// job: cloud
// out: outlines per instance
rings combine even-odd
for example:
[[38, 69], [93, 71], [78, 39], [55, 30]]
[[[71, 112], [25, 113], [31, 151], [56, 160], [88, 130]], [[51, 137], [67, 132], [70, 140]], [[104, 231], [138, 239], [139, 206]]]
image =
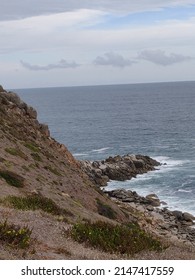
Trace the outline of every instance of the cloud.
[[140, 52], [137, 58], [152, 62], [152, 63], [160, 65], [165, 66], [171, 65], [177, 63], [188, 61], [193, 59], [192, 57], [183, 55], [181, 54], [171, 53], [167, 55], [165, 52], [166, 51], [158, 50], [145, 50], [141, 52]]
[[69, 1], [61, 0], [33, 0], [33, 5], [31, 0], [10, 0], [8, 1], [4, 1], [3, 5], [1, 5], [0, 14], [0, 20], [7, 20], [18, 19], [46, 14], [65, 12], [80, 9], [97, 9], [103, 11], [108, 11], [116, 13], [124, 13], [144, 11], [153, 10], [157, 10], [161, 9], [165, 7], [169, 7], [187, 5], [194, 5], [194, 0], [176, 0], [172, 1], [168, 0], [141, 0], [137, 1], [123, 0], [124, 1], [118, 0], [111, 1], [109, 0], [73, 0]]
[[58, 62], [59, 63], [44, 65], [33, 65], [29, 63], [22, 61], [21, 62], [22, 66], [27, 69], [33, 71], [47, 71], [55, 69], [60, 69], [75, 68], [79, 66], [80, 65], [73, 61], [71, 62], [67, 62], [66, 60], [62, 59]]
[[97, 56], [93, 63], [96, 65], [112, 66], [115, 67], [123, 68], [131, 65], [136, 62], [129, 59], [125, 58], [121, 55], [116, 53], [111, 52], [109, 53], [105, 53], [104, 56]]
[[[195, 62], [192, 58], [195, 54], [194, 48], [195, 42], [195, 19], [194, 15], [195, 7], [195, 0], [140, 0], [136, 1], [130, 0], [81, 0], [73, 0], [69, 1], [61, 0], [12, 0], [6, 1], [0, 0], [1, 5], [0, 14], [0, 55], [1, 65], [7, 65], [2, 67], [0, 75], [5, 81], [10, 82], [10, 74], [18, 65], [18, 61], [22, 60], [18, 73], [14, 72], [11, 80], [22, 87], [24, 83], [44, 86], [50, 81], [50, 85], [77, 84], [118, 83], [139, 81], [172, 80], [192, 78]], [[182, 73], [176, 62], [186, 61], [183, 65]], [[59, 75], [52, 76], [55, 69], [59, 71]], [[165, 50], [159, 52], [142, 50]], [[169, 64], [173, 64], [172, 67], [161, 67]], [[183, 6], [193, 4], [190, 9]], [[65, 58], [65, 61], [57, 61], [61, 58]], [[72, 71], [77, 72], [77, 75], [72, 75]], [[66, 81], [63, 75], [66, 71]], [[78, 67], [79, 62], [83, 67]], [[115, 71], [106, 71], [110, 69]], [[156, 13], [153, 11], [161, 11]]]

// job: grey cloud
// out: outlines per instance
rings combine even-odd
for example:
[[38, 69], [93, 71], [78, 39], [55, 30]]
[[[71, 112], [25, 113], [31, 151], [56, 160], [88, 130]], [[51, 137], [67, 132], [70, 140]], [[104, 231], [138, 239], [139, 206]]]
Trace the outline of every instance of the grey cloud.
[[59, 63], [44, 65], [33, 65], [29, 63], [22, 61], [21, 62], [22, 66], [27, 69], [34, 71], [47, 71], [55, 69], [62, 69], [71, 68], [75, 68], [79, 66], [79, 64], [77, 64], [77, 63], [73, 61], [74, 62], [67, 62], [67, 61], [63, 59], [58, 62]]
[[130, 66], [135, 62], [123, 57], [122, 55], [115, 53], [111, 52], [109, 53], [105, 53], [104, 56], [97, 56], [93, 63], [96, 65], [103, 65], [117, 67], [123, 68], [129, 66]]
[[172, 65], [173, 64], [191, 60], [192, 59], [193, 59], [192, 57], [183, 55], [181, 54], [172, 53], [167, 55], [164, 51], [160, 50], [145, 50], [141, 52], [140, 52], [137, 58], [152, 62], [152, 63], [164, 66]]
[[57, 13], [79, 9], [96, 9], [109, 11], [126, 13], [131, 12], [137, 11], [154, 10], [170, 6], [185, 5], [194, 5], [194, 0], [176, 0], [172, 1], [168, 0], [142, 0], [136, 1], [122, 0], [92, 0], [73, 0], [69, 1], [65, 0], [31, 0], [11, 0], [7, 1], [3, 0], [0, 0], [0, 20], [8, 20], [17, 19], [34, 16], [40, 15], [44, 14]]
[[68, 9], [67, 1], [58, 0], [52, 1], [54, 0], [33, 0], [33, 3], [32, 0], [10, 0], [8, 1], [0, 0], [0, 5], [2, 1], [5, 2], [1, 5], [0, 14], [0, 20], [15, 20], [28, 17], [36, 16], [44, 14], [56, 13], [61, 12]]

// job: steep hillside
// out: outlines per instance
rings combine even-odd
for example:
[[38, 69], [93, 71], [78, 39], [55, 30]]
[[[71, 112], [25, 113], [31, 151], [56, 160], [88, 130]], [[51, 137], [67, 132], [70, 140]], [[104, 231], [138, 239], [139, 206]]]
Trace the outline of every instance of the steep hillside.
[[[47, 125], [40, 124], [37, 119], [37, 114], [35, 110], [24, 103], [20, 99], [15, 93], [9, 93], [4, 91], [0, 93], [0, 140], [0, 146], [1, 152], [0, 163], [1, 185], [1, 197], [8, 195], [6, 194], [21, 195], [26, 195], [32, 193], [38, 193], [46, 197], [51, 198], [63, 208], [68, 207], [75, 217], [81, 216], [81, 218], [85, 217], [86, 208], [89, 211], [97, 212], [97, 199], [102, 200], [103, 203], [110, 203], [96, 187], [89, 181], [88, 177], [80, 168], [78, 163], [64, 145], [60, 144], [50, 137], [50, 133]], [[2, 174], [2, 172], [14, 177], [21, 182], [21, 186], [13, 187]], [[116, 209], [119, 220], [123, 218], [122, 213]]]
[[[112, 209], [115, 216], [115, 220], [122, 221], [126, 219], [124, 213], [110, 200], [89, 180], [87, 175], [81, 170], [78, 163], [64, 145], [59, 143], [50, 137], [50, 133], [47, 125], [40, 124], [37, 119], [37, 114], [35, 110], [23, 102], [15, 93], [7, 92], [0, 86], [0, 198], [5, 202], [0, 204], [1, 210], [1, 222], [4, 217], [9, 220], [13, 220], [17, 224], [31, 224], [32, 214], [30, 211], [13, 210], [13, 205], [5, 199], [8, 196], [17, 196], [26, 197], [32, 195], [44, 197], [51, 199], [59, 208], [64, 210], [64, 214], [58, 213], [56, 220], [63, 219], [70, 223], [81, 221], [84, 219], [89, 220], [96, 220], [105, 217], [97, 213], [101, 212], [100, 205], [106, 205]], [[36, 212], [40, 219], [46, 213], [37, 210]], [[36, 237], [35, 229], [32, 234]], [[17, 216], [16, 220], [13, 216]], [[45, 230], [47, 233], [47, 226]]]
[[[87, 172], [81, 163], [76, 160], [64, 145], [52, 138], [47, 125], [39, 123], [36, 110], [24, 103], [15, 93], [5, 91], [0, 85], [0, 241], [1, 259], [100, 259], [129, 258], [131, 254], [148, 249], [162, 249], [167, 240], [160, 243], [158, 239], [165, 234], [158, 230], [162, 224], [162, 216], [159, 223], [159, 215], [151, 217], [150, 212], [155, 213], [153, 206], [146, 208], [133, 207], [128, 204], [121, 203], [119, 199], [114, 199], [102, 192], [96, 184], [97, 174], [101, 173], [105, 179], [105, 174], [99, 169], [103, 165], [95, 169], [95, 180], [90, 175], [91, 166], [87, 165]], [[103, 248], [105, 252], [98, 248], [99, 244], [98, 238], [103, 232], [109, 246]], [[142, 157], [133, 158], [133, 168], [137, 165], [143, 173]], [[84, 244], [80, 243], [89, 234], [96, 240], [87, 240]], [[109, 159], [111, 173], [106, 175], [113, 175], [113, 159]], [[154, 256], [158, 258], [167, 258], [167, 254]], [[122, 172], [128, 172], [121, 162]], [[149, 235], [140, 228], [140, 226], [149, 231]], [[110, 244], [112, 234], [115, 234], [113, 238], [114, 243]], [[136, 201], [144, 201], [148, 203], [149, 200], [141, 200], [136, 197]], [[190, 259], [194, 256], [187, 251]], [[136, 238], [137, 246], [132, 246]], [[88, 241], [94, 242], [92, 248]], [[119, 237], [119, 243], [115, 249], [116, 243]], [[126, 251], [127, 246], [133, 251]], [[83, 229], [79, 234], [78, 229]], [[125, 251], [130, 255], [124, 255]], [[131, 161], [132, 157], [127, 159]]]

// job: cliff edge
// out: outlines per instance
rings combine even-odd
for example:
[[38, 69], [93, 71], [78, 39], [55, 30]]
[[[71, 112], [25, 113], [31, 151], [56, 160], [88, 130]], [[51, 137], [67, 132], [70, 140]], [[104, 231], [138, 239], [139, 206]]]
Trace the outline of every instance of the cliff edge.
[[[115, 164], [111, 158], [103, 166], [96, 163], [93, 180], [89, 172], [92, 168], [89, 163], [82, 163], [76, 160], [64, 145], [59, 143], [51, 137], [48, 125], [38, 122], [36, 110], [22, 101], [16, 93], [6, 91], [0, 85], [0, 241], [1, 259], [112, 259], [123, 258], [121, 254], [107, 250], [103, 251], [94, 246], [86, 246], [74, 239], [71, 231], [76, 225], [83, 224], [89, 225], [100, 222], [104, 225], [121, 226], [129, 224], [142, 225], [144, 219], [139, 209], [133, 209], [127, 205], [123, 205], [118, 201], [112, 199], [98, 187], [97, 183], [100, 173], [106, 181], [113, 176], [112, 168], [102, 171], [106, 165], [111, 167]], [[138, 156], [133, 164], [140, 168], [144, 165], [143, 158]], [[152, 236], [160, 237], [154, 230], [150, 239], [154, 240]], [[163, 247], [157, 241], [157, 247]]]

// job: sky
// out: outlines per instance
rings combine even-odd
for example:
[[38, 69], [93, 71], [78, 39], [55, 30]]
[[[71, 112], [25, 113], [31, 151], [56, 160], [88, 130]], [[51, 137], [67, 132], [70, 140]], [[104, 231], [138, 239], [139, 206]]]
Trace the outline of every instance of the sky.
[[69, 86], [143, 83], [177, 81], [195, 81], [195, 0], [93, 0], [9, 0], [0, 0], [0, 82], [6, 89]]

